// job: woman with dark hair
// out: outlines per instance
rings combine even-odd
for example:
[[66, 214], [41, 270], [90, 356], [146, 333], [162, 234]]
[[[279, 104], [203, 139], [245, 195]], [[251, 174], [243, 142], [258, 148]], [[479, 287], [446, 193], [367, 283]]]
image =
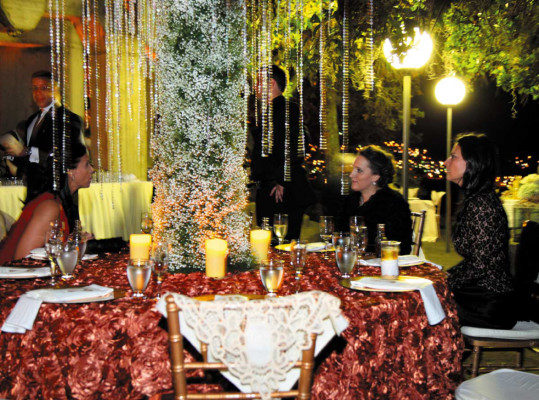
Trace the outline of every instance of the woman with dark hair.
[[409, 206], [400, 194], [396, 191], [391, 189], [388, 185], [393, 182], [395, 174], [394, 160], [393, 156], [377, 146], [371, 145], [361, 149], [353, 165], [353, 170], [350, 175], [351, 181], [351, 188], [355, 192], [347, 197], [340, 213], [338, 225], [341, 230], [348, 230], [349, 216], [358, 215], [364, 217], [368, 232], [368, 242], [367, 251], [374, 251], [378, 224], [385, 224], [385, 234], [388, 239], [401, 242], [400, 249], [400, 254], [409, 254], [411, 250], [412, 239], [411, 216]]
[[496, 329], [509, 329], [513, 327], [518, 317], [515, 312], [515, 297], [513, 283], [509, 271], [508, 244], [509, 234], [507, 218], [501, 202], [494, 190], [494, 185], [496, 168], [494, 147], [485, 134], [466, 133], [458, 136], [449, 158], [444, 163], [447, 169], [446, 178], [463, 189], [465, 197], [453, 231], [453, 240], [455, 249], [459, 255], [463, 257], [462, 261], [449, 270], [449, 283], [454, 295], [461, 324]]
[[20, 217], [12, 227], [4, 240], [0, 245], [0, 263], [22, 258], [28, 255], [30, 250], [44, 246], [45, 234], [50, 227], [51, 222], [59, 219], [67, 228], [71, 231], [78, 217], [78, 212], [76, 198], [79, 188], [85, 188], [89, 187], [94, 170], [89, 160], [86, 147], [79, 143], [74, 143], [71, 148], [71, 157], [72, 161], [66, 174], [61, 174], [60, 181], [60, 191], [55, 193], [52, 189], [52, 173], [43, 176], [47, 191], [43, 192], [26, 204]]

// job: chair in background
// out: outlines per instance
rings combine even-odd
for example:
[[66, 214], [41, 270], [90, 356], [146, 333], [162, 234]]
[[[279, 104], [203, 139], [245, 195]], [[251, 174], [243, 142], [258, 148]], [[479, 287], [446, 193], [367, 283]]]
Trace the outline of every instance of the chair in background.
[[[227, 296], [214, 301], [200, 301], [177, 294], [167, 294], [156, 306], [162, 312], [166, 309], [175, 395], [175, 399], [251, 399], [255, 398], [296, 397], [303, 400], [308, 400], [310, 396], [315, 350], [320, 350], [316, 342], [323, 347], [333, 336], [332, 322], [340, 325], [339, 332], [347, 327], [347, 320], [341, 315], [339, 299], [327, 293], [314, 291], [278, 298], [250, 301], [241, 296]], [[191, 369], [218, 370], [242, 392], [200, 393], [187, 393], [186, 371]], [[184, 338], [201, 351], [203, 362], [184, 362]], [[299, 378], [297, 389], [290, 390]]]
[[479, 372], [491, 370], [508, 365], [497, 365], [491, 364], [487, 367], [480, 365], [482, 349], [517, 349], [515, 368], [521, 370], [539, 370], [539, 368], [523, 368], [523, 349], [539, 346], [539, 324], [527, 320], [530, 319], [539, 322], [539, 275], [539, 266], [535, 255], [539, 246], [539, 224], [531, 221], [526, 221], [522, 230], [521, 240], [517, 249], [517, 261], [515, 277], [516, 290], [520, 297], [520, 308], [514, 312], [519, 313], [519, 319], [524, 319], [518, 322], [512, 330], [501, 330], [480, 328], [465, 326], [461, 328], [466, 344], [472, 347], [472, 377], [478, 376]]
[[412, 254], [416, 256], [420, 256], [421, 246], [421, 242], [423, 234], [424, 226], [425, 222], [426, 210], [423, 210], [419, 212], [412, 212], [411, 214], [412, 220], [413, 242]]
[[446, 192], [442, 191], [433, 191], [435, 190], [431, 191], [431, 199], [434, 204], [435, 208], [436, 218], [438, 233], [438, 237], [442, 236], [441, 235], [440, 230], [440, 215], [441, 203], [442, 199]]
[[455, 396], [457, 400], [505, 400], [509, 399], [520, 400], [536, 400], [539, 396], [539, 375], [507, 369], [502, 369], [465, 381], [458, 386], [455, 392]]

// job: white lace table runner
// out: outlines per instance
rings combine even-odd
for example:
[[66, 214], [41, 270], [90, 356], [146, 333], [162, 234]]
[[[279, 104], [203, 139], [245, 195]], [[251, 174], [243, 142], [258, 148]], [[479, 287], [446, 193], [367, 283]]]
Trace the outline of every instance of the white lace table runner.
[[[227, 365], [229, 370], [222, 374], [244, 392], [260, 392], [265, 398], [270, 391], [291, 389], [299, 377], [299, 370], [292, 365], [301, 358], [301, 352], [311, 346], [310, 333], [318, 334], [315, 350], [316, 354], [327, 344], [335, 334], [339, 334], [348, 326], [348, 322], [340, 310], [340, 299], [325, 292], [313, 291], [284, 297], [268, 298], [261, 300], [250, 300], [241, 296], [217, 296], [213, 302], [200, 301], [175, 293], [171, 293], [180, 308], [180, 325], [182, 334], [200, 351], [200, 342], [208, 343], [208, 361], [219, 361]], [[166, 293], [155, 307], [166, 317]]]

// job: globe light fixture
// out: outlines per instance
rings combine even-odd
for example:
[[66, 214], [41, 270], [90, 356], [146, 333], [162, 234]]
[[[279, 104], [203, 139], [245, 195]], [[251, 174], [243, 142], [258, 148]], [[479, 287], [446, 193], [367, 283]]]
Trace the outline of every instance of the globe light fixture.
[[[446, 141], [446, 154], [448, 158], [451, 151], [452, 123], [452, 106], [460, 103], [463, 99], [465, 95], [465, 85], [461, 80], [453, 76], [449, 76], [440, 80], [435, 87], [435, 97], [441, 104], [447, 106]], [[446, 179], [446, 212], [445, 216], [446, 252], [450, 252], [451, 230], [451, 183]]]
[[[396, 53], [392, 44], [389, 39], [385, 39], [383, 49], [386, 59], [394, 68], [407, 70], [422, 67], [430, 58], [433, 48], [433, 42], [428, 33], [424, 32], [422, 34], [417, 26], [414, 30], [414, 36], [405, 38], [405, 44], [409, 49], [401, 55]], [[408, 160], [411, 102], [411, 77], [408, 70], [403, 77], [403, 150], [402, 159], [403, 163], [402, 182], [403, 195], [406, 201], [408, 200]]]

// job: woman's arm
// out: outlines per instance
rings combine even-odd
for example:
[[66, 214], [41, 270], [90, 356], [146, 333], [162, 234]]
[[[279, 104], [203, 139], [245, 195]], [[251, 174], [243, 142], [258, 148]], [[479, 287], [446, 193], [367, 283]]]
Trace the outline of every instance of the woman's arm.
[[43, 247], [46, 233], [50, 227], [50, 223], [60, 217], [60, 206], [57, 201], [50, 199], [52, 200], [46, 200], [39, 204], [34, 211], [30, 220], [26, 226], [15, 248], [14, 259], [20, 259], [28, 255], [32, 249]]

